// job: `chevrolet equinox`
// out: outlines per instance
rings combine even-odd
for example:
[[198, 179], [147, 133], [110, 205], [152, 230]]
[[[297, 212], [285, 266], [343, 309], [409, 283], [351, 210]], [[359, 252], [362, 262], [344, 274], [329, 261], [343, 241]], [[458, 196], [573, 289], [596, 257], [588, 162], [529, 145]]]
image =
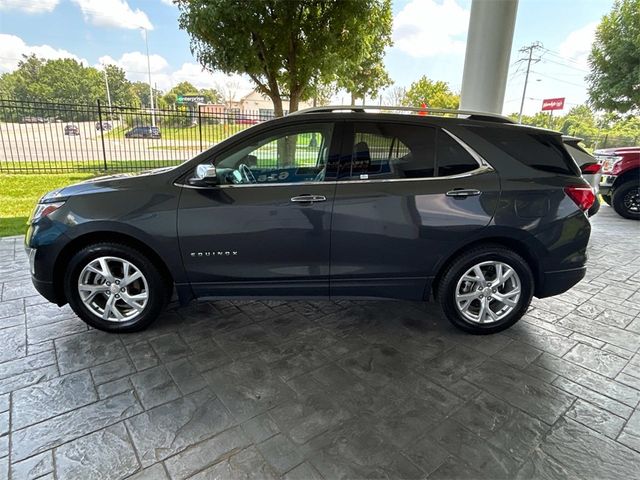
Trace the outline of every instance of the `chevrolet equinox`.
[[475, 334], [495, 333], [514, 324], [526, 311], [533, 296], [541, 298], [563, 293], [584, 278], [590, 224], [585, 214], [595, 198], [557, 132], [517, 125], [504, 117], [481, 113], [433, 111], [424, 116], [400, 107], [385, 112], [366, 107], [318, 107], [259, 124], [231, 137], [178, 166], [130, 175], [115, 175], [95, 179], [47, 193], [40, 200], [30, 220], [25, 241], [34, 285], [43, 296], [60, 306], [68, 302], [77, 315], [94, 328], [114, 332], [138, 331], [152, 323], [175, 292], [182, 305], [194, 298], [386, 298], [416, 300], [438, 299], [448, 319], [457, 327]]

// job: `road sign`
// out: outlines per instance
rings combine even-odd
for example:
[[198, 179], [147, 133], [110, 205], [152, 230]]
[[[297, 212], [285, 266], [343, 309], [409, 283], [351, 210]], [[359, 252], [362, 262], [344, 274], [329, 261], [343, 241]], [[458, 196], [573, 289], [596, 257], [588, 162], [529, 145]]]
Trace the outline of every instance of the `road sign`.
[[205, 99], [204, 96], [200, 95], [178, 95], [177, 98], [177, 103], [183, 104], [184, 103], [205, 103]]
[[558, 98], [544, 99], [542, 103], [542, 111], [562, 110], [564, 107], [565, 98], [564, 97]]

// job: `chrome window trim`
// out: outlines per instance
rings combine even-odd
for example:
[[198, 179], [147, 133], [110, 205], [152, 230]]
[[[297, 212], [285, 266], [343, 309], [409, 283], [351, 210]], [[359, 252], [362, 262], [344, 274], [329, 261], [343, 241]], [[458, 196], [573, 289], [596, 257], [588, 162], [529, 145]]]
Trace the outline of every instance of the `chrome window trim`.
[[[491, 166], [488, 162], [474, 150], [462, 140], [457, 136], [445, 128], [440, 129], [453, 139], [469, 153], [476, 162], [481, 166]], [[448, 178], [446, 177], [437, 177], [440, 178]]]
[[478, 168], [461, 174], [433, 177], [405, 178], [383, 179], [366, 179], [342, 180], [334, 179], [326, 181], [271, 183], [241, 184], [217, 185], [209, 187], [203, 187], [179, 183], [175, 182], [174, 185], [186, 188], [197, 189], [229, 188], [248, 187], [283, 186], [308, 185], [325, 185], [339, 183], [359, 184], [366, 183], [384, 183], [405, 182], [426, 181], [443, 180], [463, 178], [483, 173], [492, 172], [496, 170], [481, 156], [457, 136], [444, 128], [440, 129], [447, 134], [461, 146], [465, 149], [478, 165]]

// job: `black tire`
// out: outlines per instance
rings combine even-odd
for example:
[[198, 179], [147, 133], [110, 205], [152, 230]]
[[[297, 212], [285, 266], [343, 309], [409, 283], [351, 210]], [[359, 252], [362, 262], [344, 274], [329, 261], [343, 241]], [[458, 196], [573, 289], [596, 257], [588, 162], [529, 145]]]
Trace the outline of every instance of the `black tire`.
[[614, 191], [611, 204], [616, 212], [621, 216], [628, 219], [640, 220], [640, 180], [635, 179], [618, 186]]
[[611, 196], [609, 195], [601, 194], [600, 196], [604, 202], [605, 203], [610, 206], [611, 206], [611, 201], [612, 203]]
[[[526, 312], [532, 299], [534, 288], [534, 279], [530, 268], [526, 261], [518, 254], [508, 248], [498, 245], [482, 245], [474, 248], [462, 254], [449, 266], [438, 284], [436, 295], [446, 316], [454, 326], [466, 332], [474, 334], [491, 334], [507, 329], [518, 321]], [[498, 261], [506, 264], [515, 270], [520, 280], [520, 297], [512, 311], [503, 318], [492, 323], [481, 324], [467, 319], [458, 310], [455, 299], [457, 283], [467, 271], [475, 265], [486, 261]]]
[[[64, 277], [64, 289], [66, 297], [73, 311], [84, 321], [89, 325], [97, 329], [109, 332], [123, 333], [140, 331], [149, 326], [158, 316], [165, 306], [170, 295], [170, 283], [164, 278], [159, 269], [141, 252], [124, 244], [105, 242], [87, 246], [75, 254], [70, 261]], [[147, 302], [143, 309], [132, 320], [116, 321], [104, 320], [86, 306], [82, 299], [78, 290], [78, 280], [84, 268], [90, 263], [101, 257], [117, 257], [133, 264], [143, 275], [146, 280], [148, 289], [148, 297]]]
[[596, 196], [593, 204], [589, 210], [587, 211], [589, 217], [591, 217], [597, 214], [600, 209], [601, 204], [600, 203], [598, 196]]

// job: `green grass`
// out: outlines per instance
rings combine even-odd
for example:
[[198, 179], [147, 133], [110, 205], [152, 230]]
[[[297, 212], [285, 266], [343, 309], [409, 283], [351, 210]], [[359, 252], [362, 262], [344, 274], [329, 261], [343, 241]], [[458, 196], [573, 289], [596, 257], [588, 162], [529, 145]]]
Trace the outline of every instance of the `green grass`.
[[55, 174], [39, 175], [35, 174], [23, 175], [10, 175], [0, 174], [0, 237], [6, 236], [17, 235], [25, 233], [27, 220], [39, 198], [45, 193], [51, 190], [87, 179], [96, 175], [92, 173], [72, 173], [68, 174]]
[[64, 174], [79, 173], [84, 174], [103, 175], [113, 173], [136, 171], [177, 165], [185, 160], [111, 160], [107, 161], [107, 168], [105, 169], [103, 160], [72, 161], [53, 161], [29, 162], [6, 162], [0, 163], [0, 174], [22, 174], [28, 172], [34, 172], [33, 175], [51, 175], [50, 171], [56, 174]]

